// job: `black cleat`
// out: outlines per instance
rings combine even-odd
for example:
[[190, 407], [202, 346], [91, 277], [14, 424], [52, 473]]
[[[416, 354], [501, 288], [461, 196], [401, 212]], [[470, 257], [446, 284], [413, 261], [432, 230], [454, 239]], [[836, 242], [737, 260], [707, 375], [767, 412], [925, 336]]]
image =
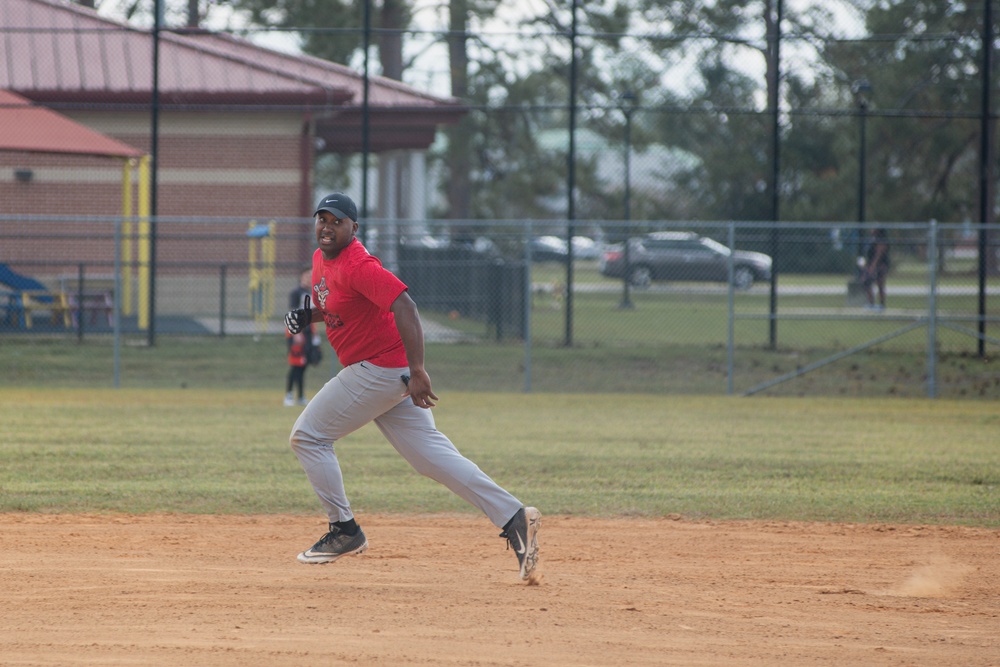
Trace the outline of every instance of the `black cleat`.
[[335, 525], [331, 523], [329, 532], [310, 548], [297, 556], [298, 562], [310, 564], [320, 564], [332, 562], [343, 556], [362, 553], [368, 548], [368, 542], [360, 526], [356, 535], [350, 536], [345, 534]]
[[507, 539], [508, 547], [514, 549], [518, 559], [520, 570], [520, 579], [525, 580], [531, 579], [538, 564], [538, 547], [537, 536], [540, 526], [541, 512], [533, 507], [522, 507], [508, 523], [500, 536]]

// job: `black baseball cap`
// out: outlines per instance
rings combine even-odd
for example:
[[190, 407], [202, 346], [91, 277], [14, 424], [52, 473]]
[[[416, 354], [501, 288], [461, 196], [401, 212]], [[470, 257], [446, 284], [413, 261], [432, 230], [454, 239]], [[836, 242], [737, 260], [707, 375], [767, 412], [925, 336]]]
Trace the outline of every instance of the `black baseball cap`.
[[340, 218], [348, 218], [357, 223], [358, 217], [356, 204], [350, 197], [343, 193], [338, 192], [323, 197], [318, 204], [314, 216], [321, 211], [327, 211]]

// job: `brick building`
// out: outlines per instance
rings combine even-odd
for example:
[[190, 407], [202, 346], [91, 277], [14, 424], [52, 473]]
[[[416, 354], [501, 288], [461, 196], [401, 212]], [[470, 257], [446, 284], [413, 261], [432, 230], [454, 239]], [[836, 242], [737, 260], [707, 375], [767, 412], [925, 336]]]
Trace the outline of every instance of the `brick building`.
[[[315, 158], [324, 152], [351, 155], [361, 151], [364, 78], [360, 73], [336, 63], [273, 51], [231, 36], [191, 29], [160, 32], [158, 138], [156, 157], [156, 215], [163, 217], [293, 218], [310, 216], [315, 195], [312, 175]], [[149, 154], [152, 148], [153, 35], [102, 17], [91, 9], [54, 0], [4, 0], [0, 5], [0, 87], [56, 111], [85, 126]], [[369, 150], [383, 167], [392, 164], [390, 188], [372, 180], [369, 217], [421, 220], [425, 218], [424, 154], [441, 124], [456, 122], [464, 112], [456, 100], [431, 96], [391, 79], [369, 78]], [[32, 215], [115, 216], [121, 213], [121, 166], [103, 158], [0, 151], [0, 216]], [[246, 246], [227, 247], [202, 242], [194, 245], [163, 245], [162, 250], [188, 262], [209, 259], [246, 260]], [[294, 248], [278, 250], [282, 256], [304, 257], [312, 240], [298, 237]], [[29, 181], [17, 179], [29, 169], [34, 177]]]

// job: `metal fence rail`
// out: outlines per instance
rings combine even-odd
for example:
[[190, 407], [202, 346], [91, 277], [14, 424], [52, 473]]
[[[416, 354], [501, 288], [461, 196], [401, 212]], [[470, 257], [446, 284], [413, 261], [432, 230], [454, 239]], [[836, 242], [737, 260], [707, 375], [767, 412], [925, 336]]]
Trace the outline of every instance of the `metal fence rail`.
[[[865, 231], [853, 223], [774, 224], [754, 222], [611, 222], [581, 228], [572, 259], [560, 241], [566, 231], [551, 222], [461, 221], [462, 242], [454, 241], [449, 224], [436, 220], [431, 231], [370, 234], [369, 245], [408, 285], [424, 316], [428, 346], [471, 346], [517, 382], [497, 385], [499, 390], [805, 394], [846, 393], [939, 396], [968, 396], [970, 378], [978, 376], [979, 395], [1000, 397], [1000, 374], [986, 363], [997, 353], [1000, 276], [984, 276], [980, 290], [977, 236], [966, 226], [929, 223], [886, 224], [892, 257], [884, 310], [868, 304], [856, 260]], [[277, 250], [270, 254], [254, 251], [263, 236], [247, 233], [260, 223], [233, 219], [165, 219], [158, 221], [158, 259], [153, 267], [137, 260], [142, 238], [121, 235], [121, 219], [88, 219], [86, 233], [64, 218], [40, 219], [16, 230], [0, 217], [0, 262], [8, 274], [31, 280], [33, 285], [0, 283], [0, 342], [10, 347], [41, 335], [67, 340], [142, 341], [151, 321], [163, 337], [283, 336], [281, 319], [304, 263], [280, 259], [311, 243], [312, 225], [299, 220], [273, 220], [268, 233]], [[771, 272], [737, 280], [741, 267], [771, 248]], [[941, 371], [941, 359], [980, 360], [976, 372]], [[626, 377], [602, 387], [601, 364], [628, 365]], [[622, 270], [625, 237], [631, 238], [628, 269]], [[841, 368], [836, 383], [825, 379], [832, 366]], [[374, 221], [369, 229], [387, 229], [391, 221]]]

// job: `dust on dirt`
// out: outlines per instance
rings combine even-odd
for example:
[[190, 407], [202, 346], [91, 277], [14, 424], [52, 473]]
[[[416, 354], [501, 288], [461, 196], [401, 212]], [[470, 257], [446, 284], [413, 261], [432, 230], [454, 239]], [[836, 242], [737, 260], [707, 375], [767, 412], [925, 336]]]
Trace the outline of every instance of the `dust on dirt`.
[[540, 537], [543, 579], [531, 587], [518, 579], [515, 555], [484, 518], [464, 515], [360, 515], [371, 546], [367, 553], [326, 565], [299, 565], [294, 555], [317, 540], [325, 526], [320, 518], [297, 516], [81, 515], [0, 514], [1, 665], [285, 666], [318, 665], [715, 665], [741, 667], [752, 665], [1000, 665], [1000, 530], [954, 527], [758, 522], [700, 522], [671, 519], [544, 517]]

